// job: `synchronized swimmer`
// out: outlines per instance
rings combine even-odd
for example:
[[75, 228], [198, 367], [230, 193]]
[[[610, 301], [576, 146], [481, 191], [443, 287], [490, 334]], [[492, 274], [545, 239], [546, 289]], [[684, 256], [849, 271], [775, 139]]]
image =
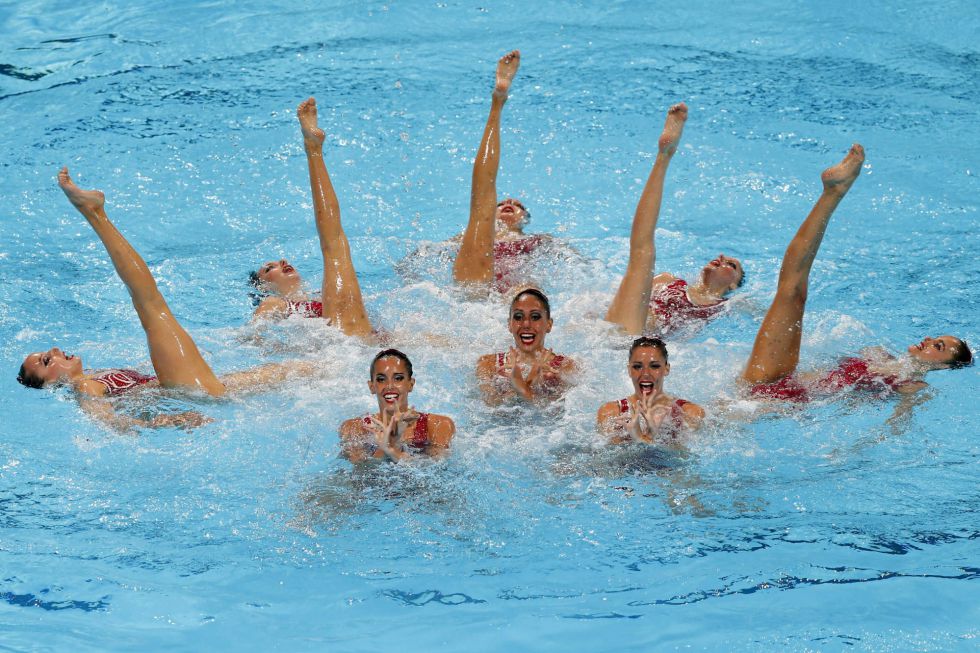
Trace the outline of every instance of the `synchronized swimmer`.
[[[666, 393], [663, 385], [671, 370], [664, 336], [686, 323], [702, 323], [717, 315], [729, 295], [745, 281], [741, 261], [723, 254], [707, 264], [694, 284], [656, 270], [655, 236], [668, 168], [680, 142], [689, 112], [682, 102], [669, 109], [655, 159], [633, 216], [627, 267], [604, 318], [635, 338], [628, 352], [627, 370], [634, 393], [602, 404], [597, 413], [597, 430], [612, 444], [635, 442], [664, 446], [683, 445], [688, 433], [699, 428], [707, 413], [699, 404]], [[476, 363], [476, 384], [488, 406], [508, 403], [545, 405], [560, 399], [581, 375], [582, 363], [548, 349], [544, 343], [554, 324], [548, 295], [521, 278], [521, 258], [549, 240], [549, 236], [523, 234], [529, 215], [522, 202], [509, 197], [499, 202], [495, 184], [500, 161], [500, 118], [521, 59], [517, 49], [499, 59], [489, 115], [473, 168], [469, 220], [453, 265], [453, 277], [460, 285], [512, 292], [507, 325], [514, 342], [508, 351], [481, 355]], [[72, 205], [84, 216], [102, 242], [120, 279], [126, 286], [146, 335], [154, 376], [127, 369], [86, 370], [78, 356], [68, 355], [56, 347], [27, 355], [16, 379], [32, 389], [63, 385], [72, 389], [86, 413], [122, 432], [144, 427], [195, 427], [210, 420], [194, 410], [144, 419], [118, 414], [107, 399], [154, 385], [216, 397], [320, 373], [320, 364], [304, 361], [270, 364], [222, 376], [216, 375], [170, 310], [145, 262], [107, 217], [103, 192], [78, 188], [63, 167], [57, 181]], [[969, 345], [954, 336], [929, 337], [908, 347], [907, 356], [896, 356], [878, 347], [844, 359], [832, 371], [797, 373], [810, 270], [831, 217], [861, 172], [865, 150], [855, 143], [842, 161], [822, 172], [823, 191], [785, 251], [774, 298], [755, 339], [749, 358], [736, 383], [752, 399], [800, 402], [850, 389], [906, 393], [922, 390], [927, 371], [961, 367], [973, 363]], [[292, 315], [324, 319], [347, 335], [375, 341], [378, 334], [370, 323], [341, 221], [339, 203], [323, 158], [324, 131], [318, 126], [316, 101], [309, 97], [297, 109], [307, 163], [324, 275], [318, 299], [307, 292], [297, 271], [285, 259], [267, 262], [251, 275], [253, 286], [265, 295], [253, 314], [258, 318], [280, 318]], [[343, 456], [356, 464], [421, 456], [439, 459], [447, 453], [456, 428], [451, 417], [417, 411], [407, 403], [415, 384], [412, 363], [404, 352], [391, 348], [380, 351], [370, 363], [369, 389], [377, 401], [377, 412], [344, 421], [339, 430]]]

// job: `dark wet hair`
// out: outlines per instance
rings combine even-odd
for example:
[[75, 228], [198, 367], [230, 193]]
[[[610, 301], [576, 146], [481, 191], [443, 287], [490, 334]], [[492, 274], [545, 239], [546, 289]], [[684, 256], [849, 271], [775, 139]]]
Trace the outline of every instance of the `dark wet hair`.
[[18, 374], [16, 378], [19, 383], [29, 388], [39, 389], [43, 388], [44, 384], [43, 380], [37, 376], [30, 375], [27, 371], [26, 367], [22, 364], [20, 367]]
[[967, 343], [963, 339], [956, 338], [958, 344], [952, 349], [952, 353], [949, 365], [951, 369], [956, 369], [968, 366], [973, 363], [973, 355]]
[[538, 299], [543, 304], [548, 319], [551, 319], [550, 303], [545, 294], [537, 288], [530, 287], [520, 291], [513, 299], [510, 307], [512, 312], [515, 303], [522, 297], [526, 295], [530, 295]]
[[271, 295], [264, 287], [264, 283], [260, 277], [258, 270], [253, 270], [248, 273], [248, 283], [251, 289], [249, 290], [248, 295], [254, 307], [258, 307], [265, 298]]
[[736, 288], [739, 288], [743, 286], [745, 282], [746, 276], [744, 265], [742, 265], [741, 268], [741, 275], [739, 280], [737, 283]]
[[405, 364], [407, 369], [408, 377], [413, 378], [413, 366], [407, 355], [396, 349], [390, 348], [381, 351], [374, 357], [370, 365], [369, 379], [373, 380], [374, 372], [374, 368], [377, 361], [385, 357], [394, 357], [402, 360]]
[[663, 356], [666, 363], [668, 360], [668, 353], [666, 344], [660, 337], [653, 337], [643, 336], [634, 340], [631, 345], [629, 351], [629, 357], [631, 358], [635, 350], [642, 347], [652, 347], [658, 350]]

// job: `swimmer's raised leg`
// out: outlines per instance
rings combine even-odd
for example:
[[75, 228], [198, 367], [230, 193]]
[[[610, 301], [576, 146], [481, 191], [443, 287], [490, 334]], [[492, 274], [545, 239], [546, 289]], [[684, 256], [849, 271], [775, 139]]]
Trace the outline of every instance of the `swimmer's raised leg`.
[[349, 244], [341, 224], [339, 203], [324, 162], [323, 155], [324, 132], [318, 125], [316, 101], [311, 97], [298, 105], [297, 116], [300, 124], [308, 165], [315, 219], [323, 262], [323, 281], [321, 291], [321, 300], [323, 304], [323, 317], [328, 319], [348, 335], [369, 336], [372, 331], [351, 257]]
[[68, 199], [87, 220], [103, 243], [120, 278], [127, 288], [146, 335], [152, 363], [160, 384], [165, 387], [179, 387], [203, 390], [209, 394], [219, 396], [225, 394], [225, 388], [202, 357], [193, 340], [172, 314], [145, 262], [107, 217], [104, 207], [104, 195], [101, 191], [80, 189], [72, 180], [66, 166], [58, 174], [58, 183]]
[[662, 201], [666, 172], [680, 142], [688, 111], [685, 103], [678, 103], [669, 109], [664, 128], [658, 142], [658, 153], [635, 211], [630, 240], [630, 253], [627, 268], [616, 294], [606, 315], [606, 320], [621, 325], [630, 335], [642, 334], [647, 318], [656, 256], [655, 233]]
[[742, 375], [745, 380], [753, 384], [773, 382], [794, 372], [798, 363], [802, 332], [802, 324], [807, 296], [809, 274], [831, 216], [858, 176], [865, 156], [862, 145], [854, 144], [843, 160], [822, 172], [823, 192], [787, 248], [780, 271], [776, 294], [759, 330], [747, 365]]
[[455, 281], [461, 282], [489, 284], [493, 277], [493, 249], [496, 226], [495, 222], [497, 198], [496, 181], [500, 158], [500, 125], [501, 113], [509, 95], [509, 89], [520, 65], [520, 52], [515, 50], [505, 55], [498, 61], [490, 111], [480, 145], [474, 161], [472, 174], [470, 216], [453, 269]]

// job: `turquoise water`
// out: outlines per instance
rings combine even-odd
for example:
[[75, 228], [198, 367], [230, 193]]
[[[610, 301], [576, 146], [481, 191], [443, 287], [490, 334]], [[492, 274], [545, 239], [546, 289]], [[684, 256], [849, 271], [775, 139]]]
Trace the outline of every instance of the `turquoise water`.
[[[814, 268], [803, 349], [804, 368], [877, 343], [898, 351], [927, 335], [951, 332], [977, 344], [978, 158], [976, 145], [980, 12], [974, 3], [712, 3], [701, 5], [522, 3], [154, 3], [81, 6], [31, 2], [0, 6], [0, 120], [3, 235], [0, 239], [0, 353], [7, 373], [0, 382], [0, 648], [7, 650], [225, 649], [352, 650], [467, 648], [474, 650], [974, 650], [979, 631], [977, 368], [929, 375], [932, 388], [910, 414], [891, 420], [898, 402], [845, 400], [762, 418], [732, 388], [771, 293], [781, 252], [819, 190], [818, 173], [859, 140], [869, 151], [865, 173], [837, 212]], [[454, 416], [460, 429], [449, 462], [360, 478], [338, 456], [338, 422], [373, 407], [364, 382], [372, 349], [299, 319], [268, 329], [249, 326], [245, 276], [260, 261], [286, 255], [316, 287], [319, 264], [295, 105], [310, 94], [318, 99], [330, 167], [373, 320], [382, 327], [445, 334], [456, 346], [412, 345], [418, 406]], [[440, 242], [459, 232], [466, 217], [471, 160], [486, 116], [495, 59], [516, 46], [524, 56], [504, 117], [500, 193], [521, 197], [533, 212], [532, 230], [559, 234], [583, 256], [538, 265], [555, 307], [554, 349], [576, 357], [588, 372], [558, 415], [489, 414], [476, 398], [470, 374], [476, 355], [505, 347], [504, 306], [454, 294]], [[706, 405], [715, 415], [684, 457], [595, 447], [592, 418], [599, 403], [627, 394], [623, 351], [599, 321], [625, 264], [629, 219], [650, 165], [666, 107], [681, 99], [692, 109], [680, 153], [672, 165], [658, 239], [658, 268], [689, 277], [719, 251], [743, 258], [749, 279], [732, 313], [671, 347], [670, 392]], [[132, 438], [105, 433], [62, 394], [25, 391], [12, 379], [25, 353], [56, 344], [97, 366], [150, 366], [139, 323], [99, 244], [53, 183], [57, 169], [67, 163], [81, 186], [105, 189], [110, 216], [148, 261], [173, 308], [219, 372], [300, 356], [324, 360], [323, 377], [216, 405], [165, 396], [139, 410], [195, 407], [217, 421], [192, 433], [159, 431]]]

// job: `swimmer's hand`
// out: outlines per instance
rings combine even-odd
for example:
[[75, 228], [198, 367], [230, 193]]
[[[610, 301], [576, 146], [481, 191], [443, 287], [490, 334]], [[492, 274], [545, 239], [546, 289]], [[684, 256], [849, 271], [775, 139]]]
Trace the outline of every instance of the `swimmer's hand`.
[[664, 397], [660, 392], [655, 392], [649, 395], [642, 395], [637, 398], [634, 414], [627, 427], [627, 431], [634, 440], [652, 442], [663, 426], [665, 418], [670, 414], [670, 405], [664, 405]]
[[391, 413], [387, 424], [382, 424], [372, 419], [372, 425], [378, 449], [384, 453], [387, 458], [397, 461], [408, 455], [403, 446], [401, 440], [409, 425], [418, 419], [418, 413], [411, 409], [402, 412], [396, 405]]
[[185, 411], [177, 413], [160, 414], [148, 421], [148, 426], [155, 428], [164, 428], [173, 427], [180, 428], [187, 431], [213, 422], [213, 419], [196, 411]]
[[544, 353], [542, 352], [537, 355], [526, 377], [522, 375], [520, 364], [518, 362], [518, 353], [515, 347], [511, 347], [509, 351], [508, 356], [512, 363], [510, 378], [514, 389], [520, 396], [529, 401], [534, 400], [534, 393], [532, 389], [532, 385], [540, 375]]

